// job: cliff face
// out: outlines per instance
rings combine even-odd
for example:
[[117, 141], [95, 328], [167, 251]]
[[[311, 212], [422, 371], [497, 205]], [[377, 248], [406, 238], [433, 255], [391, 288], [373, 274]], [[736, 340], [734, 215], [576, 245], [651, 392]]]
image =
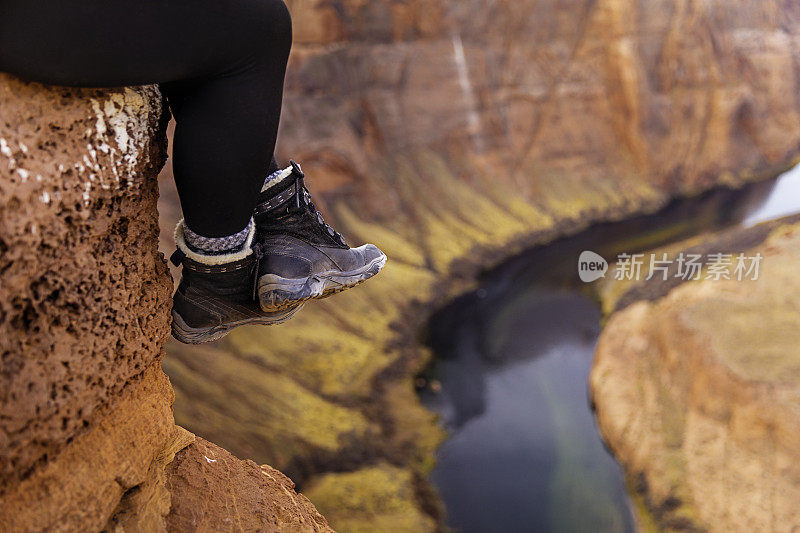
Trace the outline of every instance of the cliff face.
[[[173, 345], [164, 366], [176, 385], [178, 422], [234, 451], [275, 465], [303, 482], [332, 523], [354, 528], [354, 511], [342, 512], [334, 479], [361, 489], [352, 499], [364, 504], [363, 524], [403, 514], [403, 523], [419, 524], [437, 513], [424, 480], [441, 433], [416, 399], [411, 378], [425, 355], [416, 345], [417, 331], [431, 307], [469, 284], [477, 267], [491, 265], [519, 248], [593, 223], [653, 209], [677, 194], [691, 194], [713, 185], [763, 178], [789, 166], [800, 153], [798, 42], [799, 11], [793, 1], [747, 0], [742, 2], [673, 0], [522, 0], [350, 1], [289, 0], [296, 31], [277, 155], [302, 162], [316, 203], [352, 243], [375, 242], [392, 258], [382, 275], [353, 291], [308, 306], [293, 320], [279, 327], [244, 329], [198, 352]], [[389, 499], [367, 487], [379, 476], [392, 478], [398, 497]]]
[[[61, 89], [26, 83], [5, 75], [0, 78], [0, 358], [0, 531], [97, 531], [104, 528], [137, 531], [160, 531], [168, 524], [180, 530], [225, 519], [229, 513], [218, 495], [246, 490], [236, 478], [202, 473], [213, 466], [189, 461], [210, 446], [174, 424], [172, 409], [173, 391], [160, 366], [169, 327], [172, 284], [163, 256], [157, 251], [157, 176], [166, 156], [165, 117], [159, 92], [153, 87], [109, 91]], [[260, 499], [250, 495], [243, 499], [241, 523], [255, 527], [325, 530], [327, 525], [305, 498], [295, 495], [287, 478], [270, 477], [265, 467], [263, 480], [250, 481], [247, 491], [261, 487]], [[217, 448], [231, 471], [252, 467]], [[194, 475], [214, 479], [206, 485], [187, 488], [178, 482]], [[198, 504], [189, 516], [179, 511], [186, 500]]]
[[155, 248], [157, 188], [152, 177], [164, 162], [164, 139], [154, 134], [163, 126], [159, 93], [150, 88], [109, 93], [85, 91], [75, 96], [68, 91], [29, 85], [4, 76], [0, 85], [0, 149], [0, 237], [2, 244], [1, 308], [2, 396], [1, 507], [5, 530], [64, 528], [101, 529], [125, 491], [143, 481], [150, 463], [175, 432], [171, 414], [172, 391], [159, 366], [163, 341], [169, 333], [170, 284], [163, 259]]
[[687, 283], [671, 290], [649, 291], [649, 300], [628, 299], [633, 303], [613, 313], [601, 335], [590, 382], [601, 432], [628, 474], [632, 486], [661, 529], [725, 531], [792, 531], [800, 525], [800, 467], [796, 458], [800, 457], [800, 311], [796, 302], [800, 281], [796, 266], [799, 259], [800, 226], [796, 217], [785, 222], [748, 230], [737, 230], [710, 240], [702, 245], [711, 252], [725, 251], [731, 243], [744, 243], [745, 256], [763, 255], [757, 281], [711, 280]]
[[[418, 149], [432, 149], [454, 165], [457, 172], [471, 176], [470, 186], [489, 185], [508, 190], [557, 216], [565, 214], [556, 197], [574, 205], [628, 186], [634, 188], [631, 200], [641, 201], [649, 186], [668, 193], [687, 192], [758, 171], [796, 152], [800, 133], [797, 96], [798, 10], [793, 2], [749, 0], [732, 7], [725, 1], [697, 2], [675, 0], [469, 1], [437, 1], [418, 5], [386, 1], [292, 2], [297, 35], [280, 149], [318, 166], [336, 189], [363, 195], [364, 200], [385, 199], [380, 208], [363, 213], [383, 221], [414, 210], [402, 193], [384, 194], [390, 184], [368, 186], [376, 159]], [[433, 186], [423, 174], [415, 184]]]

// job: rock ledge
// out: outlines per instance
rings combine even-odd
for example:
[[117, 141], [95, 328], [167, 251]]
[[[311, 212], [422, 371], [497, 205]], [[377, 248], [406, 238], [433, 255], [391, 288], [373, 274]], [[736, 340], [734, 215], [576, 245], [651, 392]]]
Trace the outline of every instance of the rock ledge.
[[[327, 523], [280, 473], [236, 458], [175, 425], [172, 410], [174, 392], [160, 365], [169, 333], [172, 283], [163, 255], [158, 252], [157, 175], [166, 158], [166, 114], [159, 91], [153, 86], [112, 90], [76, 90], [25, 83], [10, 76], [0, 75], [0, 382], [0, 531], [97, 531], [105, 529], [140, 531], [211, 529], [236, 526], [246, 530], [328, 531]], [[238, 499], [238, 513], [230, 517], [226, 501]]]

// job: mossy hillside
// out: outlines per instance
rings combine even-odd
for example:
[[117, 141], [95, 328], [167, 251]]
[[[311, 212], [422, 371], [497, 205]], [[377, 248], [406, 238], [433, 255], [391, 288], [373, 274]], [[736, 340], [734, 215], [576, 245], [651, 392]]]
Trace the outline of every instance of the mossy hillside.
[[[438, 283], [447, 278], [453, 261], [467, 257], [478, 246], [500, 250], [507, 244], [533, 233], [557, 230], [557, 223], [569, 219], [552, 208], [555, 204], [570, 214], [580, 214], [591, 205], [591, 211], [601, 213], [615, 212], [626, 205], [636, 205], [653, 200], [653, 188], [641, 186], [637, 189], [622, 185], [619, 197], [615, 198], [608, 194], [590, 201], [600, 186], [596, 182], [553, 189], [553, 194], [538, 197], [536, 202], [522, 198], [510, 188], [492, 183], [493, 197], [483, 194], [481, 186], [469, 183], [454, 175], [443, 159], [431, 152], [422, 152], [414, 158], [398, 159], [393, 166], [392, 180], [404, 185], [393, 190], [404, 205], [401, 215], [376, 224], [356, 215], [354, 207], [345, 201], [330, 202], [331, 217], [353, 241], [372, 241], [385, 250], [390, 260], [384, 272], [370, 282], [328, 300], [309, 303], [294, 319], [281, 326], [269, 328], [242, 328], [208, 350], [228, 353], [231, 360], [248, 366], [242, 382], [228, 384], [216, 378], [214, 385], [219, 392], [248, 383], [261, 387], [275, 377], [260, 381], [256, 376], [282, 376], [308, 392], [348, 406], [371, 398], [375, 377], [399, 359], [400, 351], [390, 347], [399, 327], [411, 319], [406, 315], [410, 302], [430, 300]], [[175, 368], [182, 361], [180, 382], [192, 375], [204, 383], [210, 376], [208, 364], [189, 363], [189, 355], [182, 356], [183, 348], [175, 346]], [[203, 419], [183, 421], [202, 433]], [[233, 407], [226, 410], [231, 422], [241, 417]], [[224, 405], [215, 401], [212, 393], [206, 403]], [[414, 174], [414, 168], [425, 168], [424, 174]], [[303, 430], [293, 429], [290, 434], [302, 434]], [[568, 203], [570, 195], [577, 196], [574, 203]], [[229, 374], [225, 368], [219, 368], [223, 376]]]
[[415, 488], [412, 474], [407, 470], [384, 463], [380, 463], [351, 472], [341, 473], [332, 473], [321, 475], [305, 492], [306, 496], [316, 503], [317, 508], [342, 531], [370, 533], [378, 531], [432, 531], [436, 526], [434, 519], [420, 510], [415, 500]]
[[[287, 464], [295, 455], [320, 450], [333, 452], [338, 450], [343, 439], [367, 439], [371, 433], [377, 433], [378, 428], [359, 412], [331, 402], [299, 385], [289, 377], [260, 368], [257, 363], [214, 346], [191, 351], [191, 357], [182, 358], [174, 357], [164, 365], [172, 379], [176, 392], [175, 416], [186, 421], [202, 420], [209, 435], [253, 454], [268, 453], [275, 462]], [[200, 379], [201, 372], [213, 375], [214, 379]], [[183, 347], [176, 344], [170, 348], [174, 351]], [[230, 411], [237, 412], [237, 417], [229, 417]]]
[[[577, 231], [598, 220], [613, 220], [664, 204], [672, 193], [631, 176], [553, 175], [542, 177], [533, 174], [525, 191], [515, 189], [509, 176], [499, 176], [476, 161], [457, 164], [427, 150], [383, 160], [360, 196], [315, 197], [331, 222], [355, 243], [370, 241], [381, 247], [390, 258], [387, 267], [376, 279], [328, 300], [310, 302], [293, 320], [272, 328], [241, 328], [222, 341], [204, 349], [199, 359], [195, 348], [172, 345], [164, 365], [177, 389], [176, 416], [179, 423], [239, 454], [284, 470], [302, 486], [314, 486], [318, 476], [329, 471], [357, 471], [379, 460], [387, 460], [396, 468], [422, 480], [433, 464], [434, 452], [443, 435], [433, 416], [420, 405], [411, 379], [427, 360], [428, 352], [419, 345], [419, 331], [432, 311], [472, 286], [478, 271], [528, 247], [566, 233]], [[348, 520], [346, 529], [330, 516], [332, 526], [349, 531], [357, 520]], [[311, 500], [319, 499], [326, 489], [317, 487]]]

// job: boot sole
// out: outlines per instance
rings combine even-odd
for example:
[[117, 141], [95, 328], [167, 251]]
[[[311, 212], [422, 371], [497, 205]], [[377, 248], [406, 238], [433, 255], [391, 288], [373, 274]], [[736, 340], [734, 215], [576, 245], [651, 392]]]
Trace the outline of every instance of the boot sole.
[[260, 305], [264, 312], [279, 312], [299, 303], [303, 303], [311, 299], [322, 299], [357, 285], [371, 278], [381, 271], [387, 262], [387, 256], [383, 254], [362, 267], [351, 272], [344, 272], [337, 270], [331, 270], [303, 278], [285, 278], [271, 274], [261, 276], [257, 285]]
[[207, 328], [193, 328], [187, 325], [180, 315], [173, 310], [172, 315], [172, 334], [175, 339], [185, 344], [202, 344], [218, 340], [224, 337], [237, 327], [247, 325], [275, 325], [283, 323], [293, 317], [303, 307], [302, 303], [295, 307], [291, 307], [276, 316], [252, 318]]

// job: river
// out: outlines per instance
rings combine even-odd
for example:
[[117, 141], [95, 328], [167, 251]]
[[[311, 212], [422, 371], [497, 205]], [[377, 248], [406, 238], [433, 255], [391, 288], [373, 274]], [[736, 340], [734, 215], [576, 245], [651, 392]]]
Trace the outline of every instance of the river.
[[448, 525], [463, 532], [623, 532], [636, 530], [624, 473], [601, 441], [588, 399], [587, 382], [602, 317], [598, 306], [577, 276], [577, 259], [582, 250], [592, 250], [608, 258], [623, 252], [633, 253], [687, 237], [736, 225], [750, 226], [769, 219], [800, 212], [800, 166], [772, 181], [734, 190], [716, 190], [695, 198], [675, 201], [660, 212], [615, 223], [599, 224], [581, 233], [526, 252], [483, 276], [478, 290], [462, 296], [434, 316], [429, 325], [429, 342], [436, 357], [421, 378], [420, 394], [425, 404], [439, 414], [450, 438], [440, 447], [431, 479], [445, 503]]

